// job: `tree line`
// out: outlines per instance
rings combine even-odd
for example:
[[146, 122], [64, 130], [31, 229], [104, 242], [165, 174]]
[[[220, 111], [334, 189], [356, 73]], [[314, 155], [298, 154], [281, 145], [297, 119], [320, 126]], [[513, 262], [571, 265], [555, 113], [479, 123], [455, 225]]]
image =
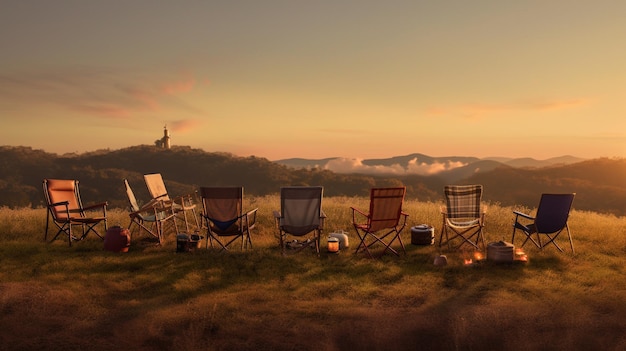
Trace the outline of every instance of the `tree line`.
[[[144, 173], [161, 173], [171, 195], [184, 194], [197, 190], [201, 186], [220, 186], [239, 185], [244, 187], [246, 195], [260, 196], [278, 193], [282, 185], [323, 185], [325, 196], [368, 196], [371, 187], [407, 186], [407, 199], [437, 202], [443, 199], [442, 189], [450, 180], [445, 174], [426, 176], [376, 176], [357, 174], [340, 174], [321, 169], [292, 169], [260, 157], [240, 157], [228, 153], [210, 152], [185, 146], [175, 146], [168, 150], [148, 145], [140, 145], [117, 150], [102, 150], [81, 154], [59, 155], [26, 147], [0, 146], [0, 206], [16, 208], [45, 206], [41, 182], [45, 178], [79, 179], [82, 201], [87, 203], [107, 200], [111, 207], [126, 208], [128, 203], [122, 179], [128, 179], [137, 197], [148, 200], [149, 196], [143, 178]], [[522, 169], [502, 166], [489, 171], [476, 173], [464, 179], [456, 180], [455, 184], [484, 184], [484, 201], [495, 202], [505, 206], [520, 205], [532, 208], [536, 205], [542, 192], [576, 192], [575, 209], [622, 215], [626, 214], [626, 161], [622, 159], [596, 159], [565, 166], [531, 169]]]

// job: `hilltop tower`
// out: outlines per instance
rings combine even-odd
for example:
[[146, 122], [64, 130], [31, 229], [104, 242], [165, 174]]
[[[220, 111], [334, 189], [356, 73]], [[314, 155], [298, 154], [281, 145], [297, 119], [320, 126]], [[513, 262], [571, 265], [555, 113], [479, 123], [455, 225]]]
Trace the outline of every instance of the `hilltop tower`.
[[164, 135], [162, 141], [163, 139], [163, 147], [166, 149], [170, 149], [171, 147], [171, 142], [169, 132], [167, 128], [167, 125], [165, 125], [164, 128]]
[[169, 149], [171, 148], [171, 140], [168, 129], [166, 124], [164, 127], [163, 137], [162, 138], [155, 141], [155, 144], [158, 148]]

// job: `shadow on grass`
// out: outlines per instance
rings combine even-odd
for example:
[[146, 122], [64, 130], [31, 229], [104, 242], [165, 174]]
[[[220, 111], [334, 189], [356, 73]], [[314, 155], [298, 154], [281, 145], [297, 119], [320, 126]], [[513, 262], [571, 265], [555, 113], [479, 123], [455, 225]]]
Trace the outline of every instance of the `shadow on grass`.
[[[25, 293], [11, 292], [6, 284], [3, 290], [4, 339], [23, 349], [45, 345], [50, 339], [67, 348], [109, 349], [120, 344], [132, 349], [300, 350], [387, 349], [403, 350], [424, 349], [452, 350], [489, 349], [529, 350], [546, 348], [544, 341], [556, 338], [555, 349], [578, 349], [593, 345], [608, 349], [622, 342], [619, 335], [623, 323], [609, 318], [597, 328], [585, 322], [575, 322], [577, 316], [599, 317], [589, 311], [572, 314], [570, 305], [550, 305], [533, 295], [528, 302], [520, 292], [520, 281], [550, 271], [559, 274], [565, 271], [568, 258], [550, 253], [532, 253], [529, 264], [484, 264], [468, 267], [461, 264], [461, 255], [449, 252], [450, 264], [444, 268], [432, 265], [437, 248], [407, 246], [407, 255], [385, 255], [379, 259], [369, 259], [353, 253], [354, 248], [335, 254], [322, 252], [319, 258], [312, 252], [305, 251], [293, 256], [283, 257], [277, 247], [262, 247], [247, 251], [218, 252], [202, 249], [187, 253], [177, 253], [173, 244], [157, 247], [137, 242], [128, 253], [103, 252], [101, 241], [85, 241], [71, 248], [61, 244], [42, 245], [11, 242], [1, 248], [3, 267], [14, 274], [13, 282], [25, 282]], [[8, 334], [25, 315], [28, 326], [21, 325], [21, 338]], [[71, 325], [71, 335], [84, 335], [84, 340], [71, 337], [64, 325]], [[49, 310], [48, 316], [38, 316], [30, 311]], [[590, 328], [599, 336], [590, 338], [584, 331]], [[606, 315], [625, 311], [607, 310]], [[44, 306], [51, 303], [60, 305], [54, 308]], [[60, 296], [76, 298], [68, 301]]]

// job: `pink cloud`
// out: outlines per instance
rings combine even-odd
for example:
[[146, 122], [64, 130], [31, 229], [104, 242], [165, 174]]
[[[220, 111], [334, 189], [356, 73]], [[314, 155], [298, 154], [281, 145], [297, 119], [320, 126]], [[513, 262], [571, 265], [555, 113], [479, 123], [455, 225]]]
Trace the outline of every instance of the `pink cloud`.
[[52, 69], [36, 72], [24, 72], [0, 75], [0, 102], [14, 110], [25, 110], [33, 107], [33, 100], [39, 106], [55, 107], [78, 112], [94, 117], [119, 119], [134, 116], [140, 113], [162, 113], [165, 108], [185, 111], [193, 115], [205, 113], [189, 104], [183, 99], [183, 95], [193, 90], [196, 85], [196, 77], [171, 77], [155, 81], [152, 77], [146, 78], [135, 74], [94, 68], [79, 67], [68, 69]]
[[199, 120], [191, 119], [185, 119], [183, 120], [179, 120], [173, 121], [168, 123], [169, 129], [170, 129], [175, 132], [185, 133], [186, 132], [193, 130], [202, 124], [200, 122]]
[[163, 84], [160, 89], [163, 94], [170, 95], [176, 95], [185, 93], [189, 92], [193, 90], [196, 84], [195, 78], [186, 78], [188, 79], [169, 82]]

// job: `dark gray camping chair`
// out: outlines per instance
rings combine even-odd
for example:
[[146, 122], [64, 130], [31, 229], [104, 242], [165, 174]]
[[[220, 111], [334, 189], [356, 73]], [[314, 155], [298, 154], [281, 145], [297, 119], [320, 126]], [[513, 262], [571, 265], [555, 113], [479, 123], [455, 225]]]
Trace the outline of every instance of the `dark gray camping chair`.
[[[292, 187], [281, 187], [281, 208], [280, 212], [274, 210], [274, 215], [279, 234], [280, 244], [283, 255], [286, 255], [286, 251], [287, 245], [299, 252], [305, 248], [314, 245], [317, 255], [320, 253], [320, 240], [323, 227], [326, 216], [322, 210], [322, 196], [323, 188], [320, 186], [292, 186]], [[288, 235], [299, 237], [309, 236], [306, 240], [287, 242]]]
[[[573, 254], [574, 248], [572, 239], [568, 224], [568, 219], [575, 193], [568, 193], [564, 194], [542, 194], [536, 214], [534, 217], [515, 210], [515, 221], [513, 225], [513, 231], [511, 243], [514, 243], [515, 233], [519, 228], [526, 237], [521, 246], [522, 248], [529, 240], [540, 249], [551, 243], [555, 245], [559, 251], [563, 252], [563, 249], [555, 241], [564, 228], [567, 232]], [[541, 236], [545, 236], [548, 240], [542, 243]], [[536, 240], [531, 236], [536, 235]], [[523, 219], [525, 223], [519, 222]]]

